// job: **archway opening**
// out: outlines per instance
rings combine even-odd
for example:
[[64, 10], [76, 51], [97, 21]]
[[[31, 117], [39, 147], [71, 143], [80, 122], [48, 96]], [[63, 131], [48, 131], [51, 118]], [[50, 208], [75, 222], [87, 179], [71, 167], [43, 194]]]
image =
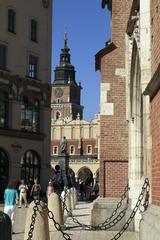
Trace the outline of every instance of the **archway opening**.
[[85, 184], [87, 182], [89, 184], [93, 183], [93, 174], [89, 168], [85, 167], [84, 167], [80, 169], [78, 173], [78, 179], [79, 181], [83, 181]]

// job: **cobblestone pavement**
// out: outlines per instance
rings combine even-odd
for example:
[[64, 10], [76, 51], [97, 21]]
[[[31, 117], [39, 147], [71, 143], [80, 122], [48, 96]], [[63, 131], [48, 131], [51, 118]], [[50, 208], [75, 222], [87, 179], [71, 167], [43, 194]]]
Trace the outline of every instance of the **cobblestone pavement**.
[[[79, 227], [76, 226], [73, 222], [71, 218], [66, 218], [65, 224], [67, 228], [66, 232], [69, 233], [72, 240], [111, 240], [116, 233], [117, 232], [109, 231], [89, 231], [83, 230]], [[16, 219], [15, 223], [14, 230], [17, 233], [14, 235], [12, 240], [23, 240], [25, 223], [26, 209], [24, 208], [18, 209], [17, 207], [16, 212], [15, 219]], [[90, 215], [92, 204], [93, 203], [88, 203], [80, 202], [76, 207], [76, 208], [73, 212], [73, 214], [79, 221], [83, 223], [88, 224], [90, 223]], [[139, 234], [137, 233], [130, 232], [126, 232], [121, 236], [120, 240], [139, 240]], [[50, 232], [50, 240], [63, 240], [63, 236], [60, 232], [52, 231], [54, 232]]]

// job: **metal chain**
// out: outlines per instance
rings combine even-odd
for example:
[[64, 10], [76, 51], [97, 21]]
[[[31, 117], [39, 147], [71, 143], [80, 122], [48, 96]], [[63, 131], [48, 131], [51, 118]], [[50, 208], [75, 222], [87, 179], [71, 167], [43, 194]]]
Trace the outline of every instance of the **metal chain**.
[[[31, 219], [30, 229], [28, 233], [28, 239], [26, 240], [32, 240], [33, 236], [33, 233], [35, 225], [35, 221], [37, 216], [38, 206], [39, 206], [43, 207], [42, 206], [40, 202], [40, 200], [34, 200], [35, 207], [34, 205], [33, 209], [33, 213]], [[71, 240], [70, 235], [64, 232], [62, 229], [61, 225], [57, 222], [56, 221], [54, 218], [54, 216], [53, 212], [49, 210], [46, 204], [44, 206], [47, 212], [48, 216], [48, 218], [52, 220], [54, 223], [55, 228], [62, 233], [64, 239], [69, 240]]]
[[[111, 240], [116, 240], [120, 238], [124, 232], [129, 226], [134, 217], [138, 210], [140, 210], [140, 213], [144, 212], [148, 208], [149, 202], [149, 198], [150, 186], [148, 178], [146, 178], [142, 188], [142, 190], [139, 196], [136, 204], [130, 216], [127, 221], [122, 228]], [[33, 208], [33, 214], [31, 218], [32, 222], [31, 220], [30, 229], [28, 235], [28, 239], [26, 240], [32, 240], [34, 227], [38, 209], [38, 205], [40, 205], [40, 200], [36, 200], [34, 201], [35, 205]], [[61, 227], [59, 223], [56, 222], [54, 218], [54, 214], [48, 209], [47, 205], [45, 205], [47, 212], [48, 216], [54, 223], [55, 228], [62, 233], [64, 239], [68, 240], [72, 240], [71, 239], [68, 233], [63, 232]], [[120, 212], [120, 213], [112, 222], [108, 223], [108, 225], [109, 227], [105, 227], [107, 226], [107, 224], [104, 226], [102, 226], [106, 228], [104, 230], [114, 226], [117, 222], [117, 218], [121, 220], [123, 215], [126, 210], [126, 207], [125, 209]], [[67, 205], [64, 205], [65, 209], [69, 215], [70, 217], [71, 215], [74, 222], [82, 226], [83, 227], [88, 228], [88, 230], [91, 230], [90, 225], [82, 224], [75, 218], [73, 217], [72, 212], [67, 209], [66, 206]], [[143, 210], [139, 209], [142, 207], [140, 206], [143, 206]], [[144, 203], [141, 202], [144, 200]], [[115, 215], [114, 213], [113, 217]]]
[[[122, 228], [111, 240], [116, 240], [120, 238], [124, 232], [129, 226], [131, 222], [135, 216], [135, 215], [140, 207], [145, 196], [145, 198], [143, 206], [144, 204], [144, 210], [142, 211], [140, 210], [141, 213], [145, 211], [148, 207], [149, 203], [149, 195], [150, 187], [149, 180], [150, 179], [146, 178], [144, 184], [142, 188], [142, 190], [139, 196], [136, 204], [131, 214], [130, 215], [130, 216], [127, 221]], [[146, 196], [145, 194], [146, 192]]]
[[[64, 200], [62, 198], [61, 196], [62, 205], [63, 203], [64, 210], [66, 210], [68, 217], [71, 217], [74, 223], [75, 223], [82, 227], [83, 229], [86, 228], [89, 230], [90, 229], [90, 225], [84, 224], [78, 221], [78, 219], [74, 217], [71, 211], [67, 208], [66, 203], [67, 202], [63, 201], [66, 200], [66, 198], [64, 198]], [[67, 194], [68, 188], [66, 188], [65, 191], [65, 195], [67, 198], [67, 196], [68, 192]]]
[[33, 233], [35, 224], [36, 216], [37, 218], [38, 205], [40, 205], [40, 200], [34, 200], [35, 207], [34, 205], [33, 208], [33, 213], [31, 219], [30, 229], [28, 233], [28, 239], [26, 240], [32, 240], [33, 236]]
[[[104, 221], [104, 222], [97, 225], [96, 228], [98, 228], [102, 230], [104, 230], [109, 228], [111, 227], [107, 227], [108, 224], [111, 220], [117, 213], [119, 208], [121, 207], [123, 202], [125, 199], [126, 197], [127, 199], [127, 205], [125, 209], [120, 212], [116, 218], [117, 218], [117, 222], [115, 224], [115, 218], [113, 221], [114, 225], [118, 222], [124, 217], [127, 210], [128, 209], [129, 199], [128, 191], [130, 190], [129, 186], [127, 185], [124, 190], [124, 192], [121, 197], [121, 199], [118, 203], [115, 210], [112, 212], [111, 216]], [[112, 223], [109, 225], [113, 226]]]
[[[79, 222], [77, 218], [75, 218], [70, 210], [68, 210], [66, 205], [63, 200], [62, 198], [62, 200], [64, 208], [66, 211], [68, 216], [72, 218], [73, 222], [77, 224], [83, 228], [83, 229], [88, 230], [105, 230], [110, 228], [117, 224], [125, 215], [126, 212], [128, 208], [129, 199], [127, 194], [130, 188], [129, 189], [128, 185], [127, 185], [124, 190], [124, 192], [122, 196], [121, 195], [121, 199], [118, 203], [115, 210], [113, 211], [112, 215], [108, 218], [102, 223], [99, 224], [95, 226], [91, 225], [89, 225]], [[124, 210], [120, 211], [120, 212], [112, 222], [111, 219], [116, 215], [118, 210], [122, 205], [122, 203], [127, 196], [127, 206]]]
[[46, 207], [49, 219], [51, 219], [54, 223], [55, 228], [62, 233], [64, 239], [69, 240], [71, 240], [70, 235], [64, 232], [62, 229], [61, 225], [57, 222], [55, 221], [53, 212], [48, 209], [47, 204]]

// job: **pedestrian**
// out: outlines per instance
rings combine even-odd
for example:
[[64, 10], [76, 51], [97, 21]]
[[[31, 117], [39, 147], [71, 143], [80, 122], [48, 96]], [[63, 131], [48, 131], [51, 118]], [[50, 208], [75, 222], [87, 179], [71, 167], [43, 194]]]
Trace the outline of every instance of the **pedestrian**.
[[21, 180], [21, 184], [19, 186], [19, 190], [20, 194], [19, 199], [19, 207], [20, 209], [22, 205], [22, 201], [24, 201], [26, 209], [28, 207], [27, 198], [27, 196], [28, 186], [26, 185], [24, 180]]
[[47, 188], [46, 194], [47, 198], [54, 192], [54, 189], [52, 181], [49, 181]]
[[52, 180], [54, 189], [54, 192], [58, 194], [60, 196], [62, 192], [64, 189], [64, 184], [63, 180], [62, 173], [61, 169], [59, 165], [56, 165], [55, 168], [55, 175]]
[[84, 182], [82, 180], [79, 186], [80, 198], [82, 202], [84, 200], [85, 192]]
[[93, 191], [95, 195], [95, 197], [97, 197], [99, 192], [99, 186], [98, 181], [96, 181], [94, 187], [93, 186]]
[[8, 184], [6, 190], [5, 188], [4, 197], [5, 206], [4, 209], [4, 213], [5, 213], [10, 217], [12, 224], [12, 228], [14, 223], [14, 219], [15, 207], [17, 203], [18, 205], [18, 193], [16, 189], [16, 182], [14, 181], [10, 181]]
[[39, 183], [37, 177], [34, 181], [34, 183], [31, 190], [30, 196], [33, 196], [34, 201], [35, 200], [39, 200], [40, 198], [41, 187]]

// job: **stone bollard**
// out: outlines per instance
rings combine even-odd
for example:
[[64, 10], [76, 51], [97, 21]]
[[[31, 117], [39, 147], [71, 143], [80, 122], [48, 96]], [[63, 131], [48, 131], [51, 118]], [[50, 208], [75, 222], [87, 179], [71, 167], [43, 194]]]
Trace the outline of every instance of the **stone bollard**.
[[72, 187], [70, 190], [71, 204], [71, 209], [73, 210], [75, 208], [74, 195], [74, 189]]
[[64, 209], [63, 202], [65, 199], [64, 200], [65, 195], [65, 191], [62, 191], [61, 195], [62, 203], [61, 201], [62, 206], [62, 210], [64, 214], [64, 210], [63, 207]]
[[[63, 217], [62, 204], [60, 198], [56, 193], [53, 193], [49, 196], [48, 201], [48, 209], [53, 213], [55, 221], [59, 223], [62, 226], [64, 226], [64, 221]], [[56, 229], [54, 225], [54, 223], [50, 218], [49, 220], [49, 227], [50, 231], [55, 231]]]
[[[36, 212], [37, 214], [35, 221], [34, 227], [32, 240], [50, 240], [49, 233], [48, 216], [46, 208], [44, 203], [42, 201], [40, 206], [39, 204], [38, 207], [38, 211]], [[27, 240], [28, 238], [28, 233], [30, 229], [31, 220], [33, 213], [33, 208], [35, 205], [34, 201], [33, 200], [29, 206], [27, 213], [25, 229], [24, 240]]]
[[77, 192], [75, 187], [73, 188], [74, 194], [74, 205], [78, 204], [77, 203]]
[[12, 224], [10, 219], [8, 215], [1, 211], [0, 212], [0, 240], [12, 240]]
[[[65, 204], [68, 210], [71, 211], [72, 211], [71, 206], [71, 200], [70, 193], [70, 189], [68, 189], [67, 192], [66, 196], [66, 200]], [[65, 210], [65, 212], [67, 216], [67, 212]]]

